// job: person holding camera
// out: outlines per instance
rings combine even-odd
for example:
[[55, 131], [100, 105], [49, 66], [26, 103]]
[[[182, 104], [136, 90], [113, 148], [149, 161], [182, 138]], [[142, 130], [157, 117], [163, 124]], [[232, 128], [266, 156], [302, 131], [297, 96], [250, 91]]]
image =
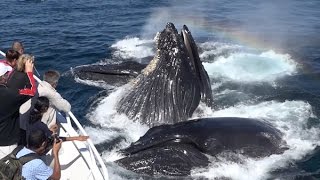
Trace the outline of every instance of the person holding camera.
[[28, 54], [23, 54], [18, 58], [15, 69], [13, 71], [10, 75], [7, 81], [7, 86], [10, 88], [15, 89], [30, 88], [31, 86], [30, 81], [29, 83], [28, 74], [27, 76], [25, 65], [27, 61], [32, 61], [30, 62], [34, 63], [34, 57]]
[[[45, 164], [44, 161], [39, 158], [36, 158], [24, 164], [22, 168], [22, 176], [26, 179], [46, 179], [59, 180], [61, 177], [61, 169], [58, 154], [59, 156], [59, 151], [61, 147], [62, 141], [55, 140], [53, 144], [52, 152], [54, 160], [54, 165], [53, 169]], [[48, 144], [48, 141], [45, 133], [40, 129], [38, 129], [31, 132], [28, 137], [28, 145], [21, 150], [17, 153], [16, 157], [19, 158], [28, 154], [34, 153], [40, 156], [45, 155]]]
[[[6, 84], [8, 88], [13, 89], [18, 89], [29, 88], [32, 86], [29, 80], [29, 77], [27, 73], [26, 72], [26, 62], [30, 61], [30, 62], [34, 63], [34, 57], [28, 54], [21, 54], [16, 63], [15, 69], [12, 71], [8, 77], [7, 83]], [[25, 122], [21, 121], [21, 117], [20, 120], [20, 140], [18, 144], [21, 145], [26, 145], [26, 141]], [[30, 108], [31, 104], [32, 104], [30, 99], [29, 101], [27, 101], [30, 103], [25, 103], [21, 106], [28, 105], [30, 105], [29, 108]], [[24, 114], [25, 113], [21, 113], [23, 110], [22, 111], [20, 107], [19, 113], [20, 112], [20, 114]], [[28, 114], [25, 115], [28, 116]]]

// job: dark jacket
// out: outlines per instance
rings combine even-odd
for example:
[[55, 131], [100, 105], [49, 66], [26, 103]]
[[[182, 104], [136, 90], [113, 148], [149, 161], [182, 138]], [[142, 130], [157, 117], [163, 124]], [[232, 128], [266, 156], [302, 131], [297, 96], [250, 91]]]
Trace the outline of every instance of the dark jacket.
[[19, 131], [20, 133], [19, 126], [19, 119], [18, 121], [19, 113], [19, 109], [22, 104], [29, 99], [28, 96], [21, 96], [17, 90], [10, 89], [3, 85], [0, 85], [0, 139], [0, 146], [7, 146], [12, 145], [18, 142], [19, 140]]
[[27, 73], [14, 70], [10, 75], [7, 81], [7, 87], [11, 88], [12, 89], [19, 89], [30, 88], [31, 86], [31, 84], [28, 77]]
[[35, 95], [36, 91], [36, 87], [32, 72], [26, 73], [32, 88], [25, 88], [21, 89], [11, 88], [7, 87], [6, 85], [0, 84], [0, 146], [7, 146], [12, 145], [18, 143], [19, 139], [19, 118], [18, 120], [19, 114], [19, 109], [22, 104]]

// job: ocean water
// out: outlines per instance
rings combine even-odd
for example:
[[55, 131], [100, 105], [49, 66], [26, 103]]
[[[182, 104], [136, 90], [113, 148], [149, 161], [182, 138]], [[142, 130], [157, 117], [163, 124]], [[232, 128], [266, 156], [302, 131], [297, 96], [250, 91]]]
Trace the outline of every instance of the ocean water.
[[[119, 97], [125, 92], [125, 88], [117, 88], [101, 82], [82, 81], [72, 76], [71, 69], [86, 64], [133, 60], [146, 64], [154, 55], [154, 37], [157, 31], [161, 31], [167, 22], [173, 22], [179, 30], [184, 23], [189, 27], [199, 47], [200, 56], [211, 79], [215, 105], [213, 109], [201, 106], [207, 116], [215, 117], [222, 116], [248, 117], [265, 119], [282, 131], [290, 149], [283, 154], [260, 159], [244, 158], [242, 164], [223, 160], [218, 163], [212, 162], [208, 168], [192, 170], [191, 179], [216, 179], [223, 178], [239, 180], [290, 179], [320, 179], [320, 118], [320, 38], [319, 34], [320, 24], [320, 0], [301, 1], [297, 0], [268, 1], [248, 0], [240, 1], [214, 0], [192, 1], [188, 0], [134, 1], [72, 0], [68, 1], [48, 0], [1, 0], [0, 5], [0, 50], [6, 51], [15, 39], [23, 42], [27, 53], [35, 55], [37, 68], [40, 74], [49, 69], [58, 70], [63, 74], [57, 90], [72, 103], [72, 109], [96, 144], [108, 167], [110, 179], [153, 179], [126, 171], [113, 162], [121, 157], [116, 151], [134, 142], [149, 129], [115, 112], [114, 105]], [[165, 180], [171, 177], [160, 177]]]

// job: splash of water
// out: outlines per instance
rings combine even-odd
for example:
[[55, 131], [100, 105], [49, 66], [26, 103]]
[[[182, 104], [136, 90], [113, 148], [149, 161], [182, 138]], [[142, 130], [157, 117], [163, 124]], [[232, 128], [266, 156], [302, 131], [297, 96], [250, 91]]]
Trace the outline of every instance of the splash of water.
[[294, 74], [296, 71], [297, 64], [292, 60], [288, 54], [278, 54], [271, 50], [260, 54], [242, 53], [238, 53], [232, 54], [227, 57], [220, 56], [215, 62], [211, 63], [204, 63], [204, 67], [208, 72], [210, 76], [215, 77], [224, 77], [230, 79], [234, 81], [248, 82], [269, 81], [273, 81], [278, 78], [281, 77]]
[[[287, 101], [283, 102], [273, 101], [264, 101], [255, 103], [239, 102], [233, 106], [214, 111], [211, 109], [204, 109], [201, 114], [194, 114], [193, 119], [198, 116], [217, 117], [229, 116], [263, 119], [269, 122], [279, 129], [283, 133], [283, 137], [290, 148], [284, 154], [276, 155], [260, 159], [242, 157], [242, 163], [238, 163], [229, 161], [222, 156], [217, 156], [221, 161], [217, 162], [213, 161], [210, 166], [204, 169], [194, 169], [191, 176], [195, 178], [204, 177], [211, 179], [225, 177], [242, 180], [247, 179], [265, 179], [269, 177], [269, 172], [274, 169], [286, 166], [290, 161], [300, 159], [306, 154], [314, 149], [315, 146], [320, 144], [316, 139], [319, 135], [318, 131], [312, 128], [306, 129], [306, 124], [309, 118], [314, 118], [311, 105], [302, 101]], [[213, 79], [222, 77], [222, 80], [213, 86], [220, 86], [230, 81], [251, 83], [272, 82], [279, 78], [290, 76], [297, 72], [298, 64], [286, 54], [278, 54], [271, 50], [258, 53], [250, 51], [245, 51], [241, 46], [231, 45], [213, 45], [206, 41], [205, 49], [203, 47], [200, 56], [209, 60], [204, 65], [209, 75]], [[115, 91], [103, 99], [95, 110], [88, 116], [91, 121], [103, 127], [102, 129], [88, 130], [93, 133], [93, 137], [97, 138], [96, 142], [100, 142], [113, 139], [120, 136], [125, 137], [126, 140], [115, 145], [112, 150], [103, 153], [103, 157], [106, 161], [111, 162], [121, 157], [116, 151], [135, 141], [146, 132], [148, 128], [136, 122], [133, 122], [123, 115], [116, 113], [115, 106], [119, 97], [126, 93], [129, 84]], [[120, 56], [125, 58], [129, 54], [135, 58], [140, 57], [137, 52], [142, 50], [132, 45], [130, 50], [123, 47]], [[223, 90], [217, 93], [230, 93], [229, 91]], [[211, 59], [212, 55], [221, 54]], [[226, 51], [230, 51], [230, 53], [223, 53]], [[94, 134], [99, 134], [99, 136], [94, 136]], [[107, 129], [108, 133], [104, 133]]]
[[113, 56], [116, 57], [120, 57], [124, 59], [134, 58], [138, 59], [147, 57], [155, 55], [154, 54], [152, 47], [152, 44], [155, 42], [152, 40], [142, 40], [136, 37], [133, 38], [127, 38], [119, 41], [112, 45], [111, 47], [115, 49], [115, 52], [113, 52]]

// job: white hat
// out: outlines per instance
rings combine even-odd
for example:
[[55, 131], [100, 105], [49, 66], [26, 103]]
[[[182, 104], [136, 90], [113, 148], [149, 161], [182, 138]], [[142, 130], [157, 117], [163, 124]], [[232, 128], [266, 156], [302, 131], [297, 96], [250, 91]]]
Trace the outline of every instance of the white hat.
[[3, 63], [0, 62], [0, 76], [2, 76], [8, 72], [8, 71], [12, 71], [12, 67]]

